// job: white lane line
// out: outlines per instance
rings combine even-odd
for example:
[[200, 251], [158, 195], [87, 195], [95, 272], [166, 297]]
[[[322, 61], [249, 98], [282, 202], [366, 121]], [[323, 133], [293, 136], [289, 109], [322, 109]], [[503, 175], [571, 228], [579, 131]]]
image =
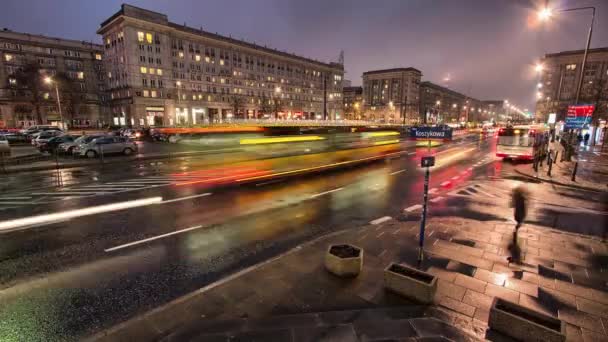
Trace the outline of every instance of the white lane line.
[[102, 187], [90, 187], [88, 188], [77, 188], [71, 189], [68, 191], [79, 192], [81, 191], [84, 192], [100, 191], [105, 192], [114, 192], [123, 190], [127, 189], [131, 189], [133, 188], [116, 187], [112, 188]]
[[211, 193], [204, 193], [202, 194], [189, 196], [178, 198], [167, 200], [162, 201], [161, 204], [168, 203], [176, 202], [186, 200], [202, 197], [209, 196], [213, 194]]
[[115, 185], [139, 185], [158, 184], [170, 184], [170, 181], [164, 180], [158, 180], [156, 181], [150, 180], [146, 181], [134, 181], [114, 182], [108, 183], [106, 184]]
[[416, 154], [415, 150], [414, 152], [409, 152], [408, 155], [412, 155]]
[[406, 169], [401, 169], [403, 170], [400, 170], [390, 173], [390, 175], [395, 175], [406, 171]]
[[430, 200], [430, 202], [436, 203], [444, 199], [444, 197], [439, 196], [437, 197], [436, 197]]
[[186, 232], [202, 228], [204, 226], [201, 225], [187, 228], [169, 233], [164, 234], [144, 239], [121, 245], [109, 248], [104, 250], [104, 252], [110, 252], [118, 250], [136, 245], [156, 240], [166, 237]]
[[101, 192], [93, 190], [91, 191], [60, 191], [52, 193], [32, 193], [33, 195], [44, 196], [63, 196], [82, 195], [96, 195], [107, 194], [107, 192]]
[[440, 185], [441, 187], [445, 187], [451, 184], [451, 182], [449, 181], [444, 181], [446, 182], [442, 182]]
[[476, 187], [475, 190], [476, 191], [492, 198], [497, 198], [499, 197], [495, 195], [484, 191], [485, 190], [481, 190], [480, 187]]
[[456, 180], [460, 178], [459, 176], [455, 176], [450, 179], [455, 180]]
[[25, 200], [30, 199], [33, 197], [27, 196], [18, 196], [12, 197], [9, 196], [5, 197], [0, 197], [0, 201], [9, 200]]
[[404, 211], [410, 212], [418, 209], [422, 208], [422, 205], [418, 204], [416, 204], [404, 209]]
[[389, 216], [385, 216], [374, 220], [370, 222], [373, 225], [377, 225], [392, 219], [393, 218]]
[[469, 167], [467, 170], [468, 172], [469, 170], [469, 172], [473, 170], [473, 167]]
[[285, 179], [279, 179], [277, 180], [273, 180], [256, 184], [256, 187], [268, 185], [282, 182]]
[[142, 187], [139, 185], [127, 185], [129, 184], [121, 185], [112, 185], [104, 184], [100, 184], [98, 185], [93, 185], [85, 186], [81, 187], [84, 189], [89, 188], [109, 188], [107, 189], [116, 188], [135, 188]]
[[4, 221], [0, 222], [0, 231], [7, 230], [13, 230], [19, 228], [23, 228], [39, 224], [46, 224], [58, 221], [67, 220], [74, 218], [102, 213], [115, 211], [161, 203], [162, 199], [160, 196], [136, 200], [116, 203], [104, 205], [50, 214], [41, 215], [18, 219]]
[[438, 188], [433, 188], [429, 190], [428, 193], [431, 194], [432, 194], [438, 191]]
[[342, 187], [338, 188], [331, 190], [316, 194], [311, 196], [311, 198], [315, 198], [321, 196], [331, 193], [339, 191], [344, 189], [345, 188]]
[[36, 204], [32, 202], [25, 202], [13, 201], [5, 202], [1, 200], [0, 201], [0, 205], [17, 205], [32, 204]]

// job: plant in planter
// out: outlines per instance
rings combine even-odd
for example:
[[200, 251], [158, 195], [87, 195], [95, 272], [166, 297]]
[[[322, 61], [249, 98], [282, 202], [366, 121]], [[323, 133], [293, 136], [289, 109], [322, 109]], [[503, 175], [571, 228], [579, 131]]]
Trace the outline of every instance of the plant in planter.
[[433, 275], [402, 264], [391, 263], [384, 271], [384, 277], [385, 287], [390, 290], [405, 297], [415, 300], [419, 302], [428, 304], [432, 303], [437, 289], [437, 278]]
[[546, 341], [557, 342], [565, 341], [565, 323], [555, 318], [527, 308], [515, 303], [496, 297], [491, 306], [488, 324], [490, 328], [515, 339], [520, 340]]
[[342, 244], [340, 245], [330, 245], [325, 255], [325, 266], [328, 271], [338, 276], [343, 277], [356, 276], [361, 272], [363, 260], [363, 251], [361, 248], [347, 244]]

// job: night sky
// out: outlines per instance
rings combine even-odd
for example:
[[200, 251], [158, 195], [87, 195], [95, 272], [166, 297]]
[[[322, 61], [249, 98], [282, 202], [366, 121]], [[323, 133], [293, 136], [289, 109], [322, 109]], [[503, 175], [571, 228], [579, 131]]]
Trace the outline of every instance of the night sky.
[[[413, 66], [423, 71], [423, 79], [446, 85], [443, 78], [450, 74], [449, 87], [481, 99], [507, 99], [523, 108], [534, 103], [534, 86], [536, 79], [531, 67], [543, 53], [584, 48], [591, 12], [572, 12], [554, 17], [550, 23], [537, 24], [534, 10], [542, 6], [546, 0], [206, 0], [130, 0], [130, 4], [167, 14], [170, 21], [239, 38], [324, 61], [337, 60], [341, 49], [345, 51], [346, 78], [352, 80], [354, 85], [361, 85], [361, 75], [364, 71], [383, 68]], [[0, 26], [17, 31], [83, 40], [102, 41], [95, 33], [101, 21], [118, 11], [122, 0], [3, 0], [0, 15]], [[595, 6], [597, 10], [592, 47], [608, 47], [608, 0], [548, 0], [551, 7]]]

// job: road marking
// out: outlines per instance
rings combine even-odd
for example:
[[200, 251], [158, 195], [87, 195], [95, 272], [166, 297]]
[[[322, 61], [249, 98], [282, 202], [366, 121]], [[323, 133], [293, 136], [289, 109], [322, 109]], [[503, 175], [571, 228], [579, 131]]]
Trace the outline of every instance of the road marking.
[[321, 196], [331, 193], [339, 191], [344, 189], [345, 188], [342, 187], [338, 188], [331, 190], [316, 194], [311, 196], [311, 198], [315, 198]]
[[106, 184], [115, 185], [140, 185], [159, 184], [169, 184], [172, 182], [165, 180], [149, 180], [145, 181], [143, 180], [141, 181], [134, 181], [114, 182], [108, 183]]
[[0, 197], [0, 201], [9, 200], [25, 200], [33, 198], [29, 196], [16, 196], [14, 197]]
[[379, 238], [386, 233], [383, 231], [381, 232], [377, 235], [377, 238]]
[[422, 208], [422, 205], [418, 204], [416, 204], [404, 209], [404, 211], [410, 212], [418, 209]]
[[5, 202], [1, 200], [0, 201], [0, 205], [19, 205], [32, 204], [36, 204], [32, 202], [23, 202], [13, 201]]
[[213, 194], [211, 193], [204, 193], [202, 194], [189, 196], [178, 198], [167, 200], [165, 200], [161, 202], [162, 204], [167, 203], [177, 202], [180, 201], [192, 199], [202, 197], [209, 196]]
[[416, 154], [415, 150], [414, 152], [409, 152], [408, 155], [412, 155]]
[[475, 190], [476, 191], [486, 195], [493, 198], [497, 198], [498, 196], [495, 195], [484, 191], [485, 190], [481, 190], [480, 187], [476, 187]]
[[432, 194], [438, 191], [438, 188], [433, 188], [429, 190], [428, 193], [431, 194]]
[[455, 180], [456, 180], [460, 178], [459, 176], [455, 176], [450, 179]]
[[389, 216], [385, 216], [374, 220], [370, 222], [373, 225], [377, 225], [392, 219], [393, 218]]
[[466, 170], [468, 171], [472, 171], [473, 169], [473, 167], [470, 167]]
[[277, 179], [279, 180], [274, 180], [266, 182], [256, 184], [256, 187], [268, 185], [276, 183], [279, 183], [283, 181], [285, 179]]
[[60, 191], [52, 193], [32, 193], [33, 195], [44, 196], [64, 196], [83, 195], [101, 195], [109, 193], [107, 192], [100, 192], [93, 190], [91, 191]]
[[452, 183], [449, 181], [444, 181], [446, 182], [442, 182], [440, 185], [441, 187], [445, 187], [450, 185]]
[[47, 224], [59, 221], [67, 220], [74, 218], [102, 213], [108, 212], [161, 203], [162, 199], [161, 197], [153, 197], [137, 200], [115, 203], [93, 207], [85, 208], [50, 214], [41, 215], [12, 220], [4, 221], [0, 222], [0, 231], [7, 230], [12, 230], [20, 228], [24, 228], [39, 224]]
[[94, 185], [82, 186], [82, 188], [97, 188], [101, 187], [108, 188], [118, 188], [137, 187], [141, 187], [138, 185], [132, 185], [128, 184], [120, 185], [102, 184], [98, 184]]
[[390, 175], [395, 175], [406, 171], [406, 169], [404, 169], [390, 173]]
[[439, 196], [437, 197], [436, 197], [430, 200], [431, 202], [436, 203], [444, 199], [444, 197]]
[[198, 225], [193, 227], [187, 228], [169, 233], [164, 234], [152, 237], [117, 246], [109, 248], [104, 250], [104, 252], [110, 252], [118, 250], [136, 245], [156, 240], [166, 237], [194, 230], [199, 229], [203, 227], [202, 225]]

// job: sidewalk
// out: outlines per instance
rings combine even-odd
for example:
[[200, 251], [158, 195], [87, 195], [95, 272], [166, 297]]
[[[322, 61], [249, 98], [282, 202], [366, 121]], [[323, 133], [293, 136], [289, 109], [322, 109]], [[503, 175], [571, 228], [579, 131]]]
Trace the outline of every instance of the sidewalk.
[[[292, 329], [283, 333], [292, 337], [286, 340], [314, 340], [310, 335], [329, 327], [327, 315], [358, 317], [362, 315], [359, 310], [371, 310], [365, 316], [382, 325], [373, 327], [367, 322], [357, 322], [355, 318], [339, 321], [340, 327], [361, 340], [399, 339], [428, 337], [428, 328], [454, 340], [505, 339], [487, 331], [489, 309], [494, 297], [499, 297], [558, 318], [567, 323], [567, 339], [573, 341], [599, 341], [608, 339], [608, 244], [601, 237], [576, 234], [532, 224], [523, 225], [519, 235], [524, 257], [521, 264], [509, 264], [507, 259], [514, 226], [507, 218], [510, 209], [477, 205], [454, 211], [449, 204], [446, 210], [435, 209], [426, 229], [425, 258], [421, 268], [439, 277], [438, 291], [432, 306], [421, 306], [386, 291], [383, 286], [383, 269], [392, 261], [416, 266], [419, 222], [403, 217], [398, 220], [387, 218], [382, 222], [331, 234], [294, 249], [274, 259], [245, 270], [95, 336], [91, 340], [106, 341], [143, 341], [228, 340], [256, 336], [268, 341], [273, 336], [267, 331], [305, 320], [307, 329]], [[323, 267], [323, 259], [327, 246], [336, 243], [351, 243], [364, 249], [363, 271], [357, 278], [341, 279], [328, 273]], [[454, 216], [454, 212], [461, 212], [485, 209], [479, 219]], [[401, 321], [387, 318], [387, 309], [398, 311]], [[252, 332], [253, 326], [261, 331]]]
[[[515, 167], [516, 172], [531, 177], [537, 178], [543, 181], [593, 191], [608, 191], [608, 149], [601, 150], [601, 146], [589, 147], [581, 147], [571, 162], [562, 161], [563, 149], [559, 144], [555, 144], [552, 150], [558, 150], [558, 155], [557, 162], [552, 165], [551, 176], [548, 175], [548, 167], [546, 158], [543, 162], [543, 165], [538, 167], [538, 172], [534, 172], [532, 164], [520, 164]], [[575, 181], [571, 179], [576, 160], [579, 160]]]

